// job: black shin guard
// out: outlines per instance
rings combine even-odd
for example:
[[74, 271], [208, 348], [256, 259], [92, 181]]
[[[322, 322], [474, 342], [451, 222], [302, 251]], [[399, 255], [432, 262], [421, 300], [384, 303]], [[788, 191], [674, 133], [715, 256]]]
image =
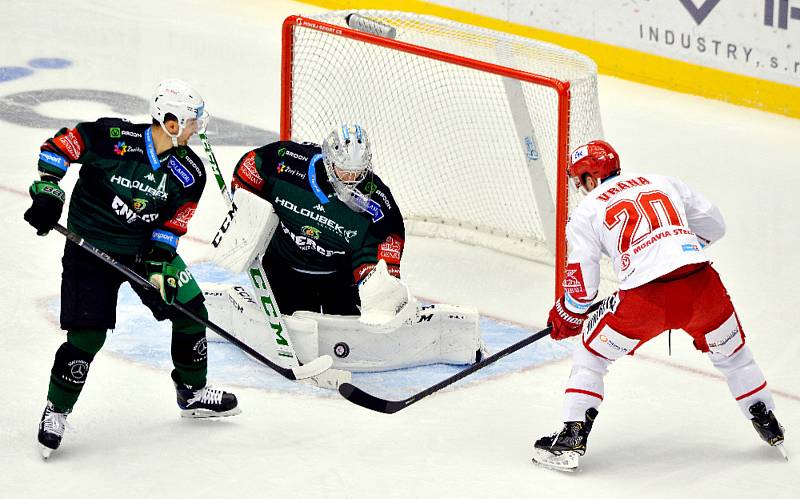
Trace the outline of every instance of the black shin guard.
[[[91, 362], [94, 358], [96, 352], [90, 353], [74, 345], [70, 336], [69, 341], [62, 344], [57, 351], [51, 371], [51, 375], [48, 393], [48, 397], [58, 412], [65, 412], [71, 410], [78, 398], [86, 380]], [[97, 347], [102, 345], [102, 340]]]
[[[208, 369], [208, 355], [206, 347], [206, 332], [205, 327], [198, 327], [197, 323], [190, 319], [172, 319], [172, 362], [175, 366], [175, 372], [180, 382], [190, 386], [198, 387], [205, 386]], [[208, 316], [204, 306], [198, 315]]]

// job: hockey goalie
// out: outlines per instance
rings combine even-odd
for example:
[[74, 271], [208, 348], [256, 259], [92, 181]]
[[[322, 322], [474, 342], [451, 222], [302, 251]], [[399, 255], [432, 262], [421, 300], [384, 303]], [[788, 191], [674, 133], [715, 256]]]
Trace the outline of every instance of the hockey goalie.
[[[205, 286], [210, 318], [241, 340], [270, 359], [291, 352], [301, 363], [328, 353], [334, 360], [334, 368], [352, 371], [377, 371], [437, 363], [468, 364], [481, 357], [483, 348], [479, 335], [477, 310], [450, 305], [420, 305], [399, 277], [404, 237], [403, 219], [389, 189], [372, 170], [372, 158], [366, 131], [357, 125], [344, 125], [330, 134], [320, 145], [282, 141], [266, 145], [244, 154], [233, 172], [234, 206], [214, 240], [216, 262], [237, 274], [246, 270], [264, 275], [254, 282], [254, 295], [241, 286]], [[287, 330], [288, 337], [272, 334], [277, 330]], [[264, 315], [280, 320], [265, 324]]]

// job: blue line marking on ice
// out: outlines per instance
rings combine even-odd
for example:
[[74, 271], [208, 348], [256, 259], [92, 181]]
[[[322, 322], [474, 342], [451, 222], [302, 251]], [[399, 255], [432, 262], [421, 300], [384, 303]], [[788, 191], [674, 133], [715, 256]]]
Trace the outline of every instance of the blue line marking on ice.
[[25, 77], [33, 73], [33, 70], [25, 67], [13, 66], [0, 66], [0, 82], [10, 81], [24, 77]]
[[[171, 326], [167, 320], [158, 324], [129, 287], [125, 284], [120, 291], [117, 314], [117, 328], [109, 334], [102, 350], [164, 371], [167, 379], [172, 368], [170, 353]], [[250, 358], [236, 347], [224, 341], [211, 341], [208, 348], [209, 358], [209, 382], [222, 386], [244, 386], [274, 391], [323, 396], [339, 396], [336, 392], [286, 380], [270, 369]], [[390, 398], [404, 398], [464, 369], [466, 366], [436, 364], [425, 366], [381, 372], [353, 373], [353, 383], [371, 393]], [[469, 386], [491, 377], [514, 373], [530, 367], [570, 356], [573, 348], [570, 343], [552, 341], [548, 336], [453, 385], [457, 387]], [[479, 325], [483, 339], [492, 353], [537, 332], [519, 325], [481, 316]], [[210, 262], [191, 266], [192, 273], [200, 283], [208, 282], [237, 284], [249, 288], [249, 282], [244, 275], [236, 276]], [[51, 302], [50, 310], [57, 318], [59, 298]]]
[[68, 67], [72, 65], [72, 61], [67, 59], [59, 58], [35, 58], [28, 61], [28, 66], [39, 69], [62, 69]]

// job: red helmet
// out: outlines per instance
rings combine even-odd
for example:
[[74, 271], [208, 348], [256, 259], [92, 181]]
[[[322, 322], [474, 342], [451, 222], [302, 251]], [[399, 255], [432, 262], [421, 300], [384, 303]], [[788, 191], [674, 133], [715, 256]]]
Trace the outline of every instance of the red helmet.
[[620, 169], [619, 156], [612, 146], [604, 140], [593, 140], [586, 144], [575, 149], [572, 154], [568, 173], [577, 188], [582, 186], [584, 175], [588, 175], [598, 181], [619, 173]]

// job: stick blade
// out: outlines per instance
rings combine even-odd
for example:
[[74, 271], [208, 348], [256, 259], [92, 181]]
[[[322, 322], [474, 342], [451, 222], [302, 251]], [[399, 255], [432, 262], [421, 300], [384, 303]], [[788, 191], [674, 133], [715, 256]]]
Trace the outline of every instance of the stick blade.
[[294, 375], [294, 379], [299, 380], [314, 377], [330, 369], [333, 364], [332, 358], [328, 355], [323, 355], [309, 362], [297, 367], [293, 367], [291, 370]]
[[343, 383], [338, 388], [339, 392], [344, 398], [353, 403], [360, 406], [380, 413], [391, 414], [396, 412], [407, 406], [406, 400], [398, 401], [392, 401], [383, 399], [370, 394], [349, 383]]

